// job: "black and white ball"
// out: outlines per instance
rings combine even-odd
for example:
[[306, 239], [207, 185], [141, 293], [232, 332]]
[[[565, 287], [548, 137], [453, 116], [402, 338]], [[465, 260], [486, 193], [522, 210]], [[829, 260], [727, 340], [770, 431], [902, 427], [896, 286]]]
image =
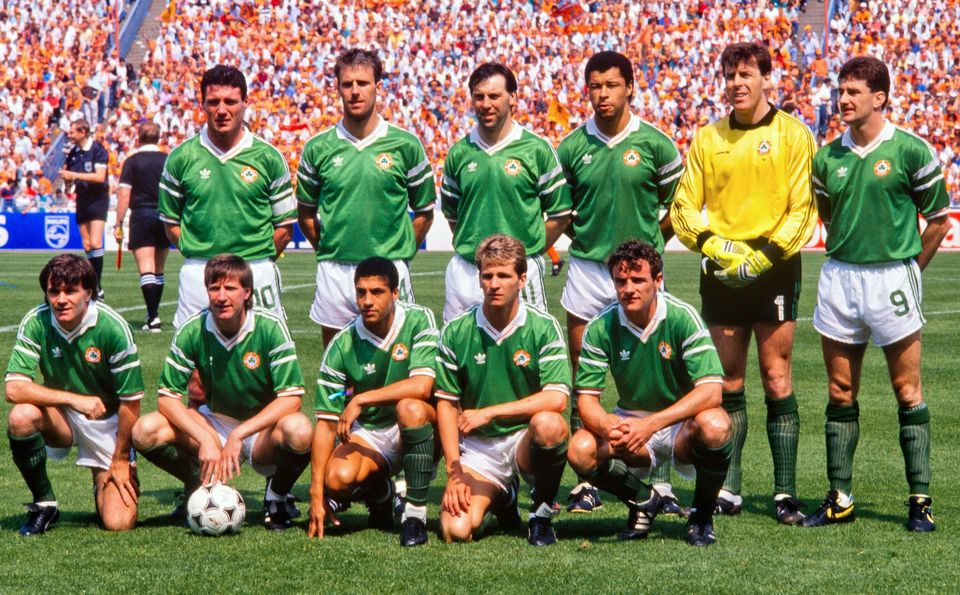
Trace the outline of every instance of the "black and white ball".
[[244, 500], [238, 491], [227, 485], [218, 483], [211, 486], [202, 486], [191, 495], [187, 502], [188, 523], [192, 531], [200, 535], [214, 536], [238, 533], [244, 520], [246, 511]]

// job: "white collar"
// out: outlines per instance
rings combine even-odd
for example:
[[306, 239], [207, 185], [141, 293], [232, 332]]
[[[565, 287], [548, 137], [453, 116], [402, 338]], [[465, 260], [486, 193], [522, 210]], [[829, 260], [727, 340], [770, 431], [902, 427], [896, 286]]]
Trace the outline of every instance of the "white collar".
[[607, 145], [608, 148], [612, 148], [624, 140], [630, 134], [639, 130], [640, 126], [641, 120], [637, 115], [630, 113], [630, 117], [627, 126], [613, 137], [609, 137], [600, 131], [597, 125], [595, 116], [589, 119], [585, 126], [586, 133], [597, 138]]
[[245, 318], [244, 322], [238, 332], [232, 337], [228, 338], [223, 335], [217, 327], [213, 316], [209, 309], [206, 310], [205, 327], [208, 332], [211, 332], [222, 346], [229, 351], [243, 340], [249, 334], [255, 329], [255, 318], [254, 311], [252, 308], [246, 310]]
[[135, 153], [144, 152], [157, 152], [161, 151], [160, 147], [155, 144], [146, 144], [148, 145], [143, 145], [136, 149]]
[[471, 130], [469, 137], [469, 141], [484, 150], [488, 155], [492, 155], [505, 147], [513, 141], [521, 138], [523, 131], [523, 127], [515, 120], [511, 120], [511, 130], [505, 137], [494, 145], [489, 145], [484, 141], [480, 135], [478, 126], [476, 124]]
[[367, 137], [360, 139], [350, 133], [343, 124], [342, 118], [336, 125], [336, 131], [338, 138], [349, 142], [359, 151], [361, 151], [386, 135], [388, 131], [388, 123], [377, 113], [378, 123], [376, 127]]
[[390, 350], [398, 335], [405, 321], [406, 311], [399, 301], [396, 301], [394, 311], [394, 320], [386, 336], [381, 338], [365, 327], [362, 315], [355, 318], [354, 325], [357, 333], [360, 338], [369, 342], [379, 349], [385, 351]]
[[81, 151], [85, 152], [90, 150], [94, 141], [93, 136], [88, 136], [82, 144], [78, 145]]
[[253, 145], [254, 135], [244, 127], [242, 130], [242, 135], [238, 142], [230, 149], [225, 152], [215, 145], [211, 140], [208, 133], [208, 127], [204, 126], [199, 134], [200, 140], [200, 144], [223, 163], [231, 159], [244, 150], [249, 148]]
[[897, 128], [888, 121], [884, 123], [884, 127], [878, 135], [867, 145], [863, 147], [858, 146], [853, 139], [849, 128], [843, 133], [841, 141], [843, 146], [861, 158], [865, 158], [870, 153], [880, 146], [884, 142], [893, 138]]
[[618, 306], [618, 312], [620, 325], [626, 328], [639, 339], [642, 343], [646, 343], [648, 339], [657, 329], [661, 321], [665, 320], [667, 315], [667, 306], [661, 292], [658, 290], [656, 308], [652, 319], [646, 328], [642, 328], [631, 322], [623, 310], [622, 306]]
[[82, 334], [88, 329], [93, 327], [97, 324], [99, 313], [99, 307], [97, 301], [91, 299], [88, 303], [86, 311], [79, 325], [71, 331], [67, 331], [61, 327], [56, 319], [54, 308], [50, 306], [50, 313], [52, 325], [57, 332], [68, 342], [71, 342]]
[[520, 301], [517, 313], [513, 319], [506, 325], [502, 331], [499, 331], [488, 321], [483, 312], [483, 304], [477, 305], [476, 316], [476, 325], [485, 332], [499, 345], [520, 328], [524, 326], [527, 318], [527, 308], [525, 303]]

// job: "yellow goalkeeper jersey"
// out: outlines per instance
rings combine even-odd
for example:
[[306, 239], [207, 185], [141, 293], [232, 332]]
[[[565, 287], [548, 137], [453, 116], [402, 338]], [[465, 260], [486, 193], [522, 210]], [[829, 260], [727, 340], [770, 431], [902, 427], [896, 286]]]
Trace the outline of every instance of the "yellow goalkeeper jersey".
[[[745, 240], [764, 238], [782, 249], [784, 259], [796, 254], [812, 236], [817, 218], [811, 183], [812, 159], [816, 149], [813, 135], [801, 121], [771, 106], [771, 111], [757, 124], [745, 126], [736, 122], [732, 114], [697, 131], [687, 157], [686, 169], [677, 190], [671, 210], [671, 217], [678, 239], [691, 250], [698, 251], [697, 237], [708, 231], [728, 239]], [[701, 214], [706, 205], [706, 224]]]

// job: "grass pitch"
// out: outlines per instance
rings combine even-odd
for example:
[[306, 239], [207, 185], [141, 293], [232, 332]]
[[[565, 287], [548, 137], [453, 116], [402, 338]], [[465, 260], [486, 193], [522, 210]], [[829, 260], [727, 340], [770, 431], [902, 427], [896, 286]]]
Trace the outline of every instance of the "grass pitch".
[[[955, 591], [960, 585], [960, 550], [956, 547], [960, 496], [954, 482], [960, 470], [960, 406], [956, 398], [954, 353], [958, 328], [956, 290], [960, 275], [960, 254], [940, 254], [925, 273], [924, 388], [933, 418], [933, 493], [937, 532], [917, 536], [904, 531], [906, 492], [895, 405], [881, 351], [871, 347], [864, 365], [861, 398], [861, 434], [854, 474], [858, 520], [850, 525], [812, 529], [778, 526], [772, 516], [772, 464], [764, 431], [765, 410], [755, 362], [750, 366], [747, 387], [751, 428], [744, 454], [744, 511], [741, 517], [716, 519], [717, 545], [703, 550], [686, 546], [682, 518], [660, 517], [647, 541], [623, 542], [614, 537], [626, 518], [626, 508], [607, 495], [603, 509], [591, 515], [562, 514], [554, 523], [561, 542], [550, 548], [529, 548], [522, 536], [496, 533], [472, 544], [444, 545], [435, 534], [443, 474], [432, 484], [430, 495], [430, 542], [422, 548], [401, 549], [396, 534], [366, 529], [366, 509], [356, 503], [322, 542], [307, 541], [304, 515], [295, 529], [276, 535], [260, 526], [263, 480], [247, 466], [236, 483], [248, 503], [247, 525], [238, 537], [201, 538], [166, 521], [178, 482], [141, 459], [140, 525], [135, 531], [112, 535], [95, 528], [89, 472], [64, 461], [47, 465], [62, 509], [61, 521], [44, 537], [23, 540], [16, 535], [29, 494], [12, 462], [6, 439], [0, 443], [0, 592], [116, 592], [122, 590], [158, 592], [476, 592], [698, 592]], [[798, 475], [799, 495], [811, 512], [827, 490], [823, 430], [826, 383], [819, 341], [810, 321], [822, 255], [810, 254], [804, 257], [804, 284], [795, 350], [794, 381], [802, 422]], [[312, 299], [315, 265], [311, 254], [289, 254], [280, 262], [285, 288], [284, 301], [308, 385], [315, 379], [322, 353], [319, 329], [306, 316]], [[3, 253], [0, 269], [0, 361], [7, 362], [21, 316], [42, 299], [36, 275], [53, 253]], [[123, 271], [107, 270], [104, 281], [109, 305], [120, 310], [136, 330], [145, 316], [133, 261], [128, 257]], [[417, 300], [440, 315], [443, 299], [443, 270], [449, 254], [421, 254], [412, 265]], [[161, 335], [136, 332], [147, 390], [143, 412], [156, 409], [154, 386], [171, 336], [169, 325]], [[698, 306], [695, 256], [685, 253], [666, 256], [667, 283], [673, 293]], [[170, 258], [161, 318], [172, 320], [180, 257]], [[546, 279], [551, 311], [563, 322], [559, 299], [564, 276]], [[692, 484], [675, 476], [675, 489], [683, 503], [690, 503]], [[559, 498], [563, 499], [576, 480], [568, 467]], [[303, 500], [309, 498], [307, 473], [294, 489]], [[312, 394], [304, 401], [304, 412], [311, 411]], [[609, 390], [603, 401], [610, 405], [616, 398]], [[11, 405], [0, 405], [4, 418]]]

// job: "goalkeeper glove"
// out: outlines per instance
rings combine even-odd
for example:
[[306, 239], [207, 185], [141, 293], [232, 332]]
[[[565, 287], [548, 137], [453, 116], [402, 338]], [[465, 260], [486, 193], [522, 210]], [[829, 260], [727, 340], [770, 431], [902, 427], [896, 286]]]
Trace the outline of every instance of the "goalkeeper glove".
[[729, 240], [716, 235], [711, 235], [702, 245], [701, 250], [704, 255], [718, 265], [720, 269], [727, 269], [737, 263], [741, 262], [744, 257], [751, 252], [751, 248], [745, 243], [737, 240]]
[[739, 258], [737, 262], [725, 269], [714, 273], [715, 277], [726, 285], [735, 288], [741, 288], [746, 286], [755, 281], [762, 274], [771, 269], [773, 265], [769, 258], [760, 250], [753, 250], [748, 254]]

